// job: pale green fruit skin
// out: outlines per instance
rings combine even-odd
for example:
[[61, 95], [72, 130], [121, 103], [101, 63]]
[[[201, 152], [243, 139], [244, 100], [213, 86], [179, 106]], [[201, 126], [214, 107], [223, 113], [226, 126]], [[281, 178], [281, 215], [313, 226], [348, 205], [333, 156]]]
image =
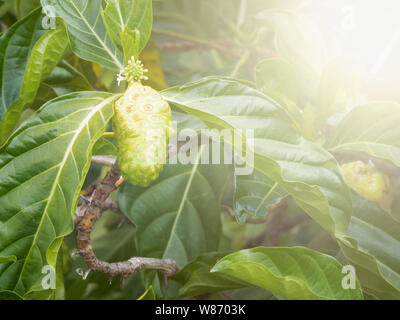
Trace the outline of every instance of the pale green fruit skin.
[[122, 176], [134, 185], [145, 187], [157, 178], [167, 160], [168, 154], [168, 139], [173, 130], [171, 126], [172, 120], [171, 110], [169, 105], [161, 96], [158, 92], [147, 86], [136, 83], [130, 85], [123, 96], [114, 103], [114, 114], [113, 127], [116, 137], [118, 152], [117, 162]]
[[361, 161], [354, 162], [346, 163], [341, 166], [341, 168], [347, 183], [351, 188], [369, 200], [379, 204], [386, 209], [390, 209], [393, 195], [392, 189], [389, 177]]

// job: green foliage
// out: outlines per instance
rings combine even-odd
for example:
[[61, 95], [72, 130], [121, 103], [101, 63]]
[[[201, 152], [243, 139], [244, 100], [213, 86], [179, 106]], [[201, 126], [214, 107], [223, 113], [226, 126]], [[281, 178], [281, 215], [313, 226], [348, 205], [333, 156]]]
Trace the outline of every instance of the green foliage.
[[[218, 166], [196, 164], [190, 165], [167, 165], [157, 181], [147, 188], [135, 187], [129, 184], [125, 185], [119, 193], [119, 203], [122, 210], [125, 214], [135, 225], [137, 229], [135, 242], [139, 256], [162, 258], [170, 258], [175, 260], [179, 267], [183, 267], [201, 253], [217, 250], [221, 231], [221, 223], [219, 213], [219, 207], [224, 189], [228, 168], [222, 165]], [[151, 280], [154, 276], [154, 272], [147, 277]], [[153, 289], [157, 290], [158, 286], [155, 284]], [[199, 150], [198, 158], [203, 151]]]
[[363, 298], [360, 288], [358, 284], [356, 289], [350, 290], [343, 289], [341, 285], [342, 275], [342, 266], [332, 257], [302, 247], [284, 248], [275, 247], [277, 248], [256, 248], [240, 251], [229, 255], [220, 260], [210, 271], [225, 274], [271, 291], [276, 294], [288, 299], [344, 299], [357, 300]]
[[[0, 3], [0, 182], [0, 299], [212, 299], [225, 297], [275, 299], [400, 299], [400, 237], [398, 176], [400, 164], [399, 107], [398, 102], [374, 102], [357, 82], [357, 73], [345, 58], [329, 52], [330, 44], [314, 20], [303, 14], [313, 1], [239, 0], [40, 0], [31, 1], [11, 0]], [[91, 232], [91, 243], [98, 258], [108, 262], [125, 261], [133, 256], [175, 260], [180, 269], [165, 285], [161, 273], [154, 270], [142, 270], [129, 276], [123, 288], [117, 280], [109, 286], [107, 274], [92, 272], [84, 282], [75, 270], [88, 268], [80, 256], [71, 256], [77, 247], [74, 220], [79, 197], [84, 194], [91, 206], [90, 185], [104, 177], [108, 169], [99, 165], [105, 156], [115, 158], [126, 182], [109, 196], [119, 208], [104, 213]], [[347, 182], [339, 166], [360, 160], [387, 172], [395, 197], [392, 207], [370, 201], [350, 190], [356, 181]], [[232, 154], [224, 154], [223, 160], [242, 160], [232, 163], [212, 163], [208, 147], [219, 138]], [[356, 289], [343, 288], [343, 265], [355, 267]], [[43, 286], [43, 267], [49, 265], [55, 273], [56, 289]], [[180, 138], [184, 130], [201, 142], [190, 146]], [[45, 29], [43, 19], [52, 19], [53, 8], [55, 28]], [[143, 86], [129, 84], [129, 70], [133, 80], [143, 80]], [[126, 108], [145, 108], [156, 107], [137, 114]], [[235, 175], [237, 169], [249, 168], [246, 175]], [[273, 235], [275, 247], [264, 247]], [[177, 132], [170, 131], [171, 114]], [[145, 64], [130, 66], [133, 58]], [[172, 157], [164, 164], [168, 149]], [[145, 87], [148, 95], [137, 94]], [[274, 210], [284, 200], [284, 208]], [[125, 224], [119, 230], [120, 218]]]
[[140, 0], [108, 0], [105, 8], [102, 12], [102, 16], [109, 35], [113, 43], [119, 50], [125, 53], [125, 63], [133, 56], [137, 59], [139, 54], [145, 47], [150, 37], [152, 25], [152, 1], [148, 0], [144, 1]]
[[339, 242], [342, 248], [344, 254], [350, 263], [356, 267], [359, 279], [364, 290], [368, 293], [380, 299], [400, 299], [400, 269], [398, 249], [400, 244], [400, 222], [394, 218], [384, 209], [378, 205], [354, 193], [354, 213], [351, 219], [348, 232], [350, 242], [344, 241]]
[[[255, 168], [270, 179], [277, 182], [288, 194], [292, 195], [301, 207], [326, 229], [335, 233], [345, 234], [351, 213], [351, 200], [350, 193], [335, 159], [327, 152], [316, 144], [310, 143], [297, 134], [287, 121], [288, 117], [283, 108], [268, 97], [258, 91], [235, 80], [220, 78], [209, 78], [180, 87], [171, 88], [163, 92], [164, 97], [171, 103], [175, 104], [188, 113], [198, 117], [215, 129], [223, 127], [239, 130], [254, 129], [254, 141], [251, 147], [255, 154]], [[317, 175], [306, 173], [309, 171], [318, 171]]]
[[[42, 267], [47, 264], [55, 268], [57, 254], [63, 238], [73, 230], [73, 217], [79, 193], [90, 164], [91, 150], [96, 140], [100, 137], [112, 115], [112, 103], [115, 98], [109, 93], [75, 93], [51, 101], [18, 129], [0, 150], [0, 200], [1, 206], [0, 245], [0, 254], [9, 261], [0, 265], [0, 291], [16, 292], [20, 297], [41, 289]], [[10, 257], [16, 257], [16, 261], [10, 261]]]

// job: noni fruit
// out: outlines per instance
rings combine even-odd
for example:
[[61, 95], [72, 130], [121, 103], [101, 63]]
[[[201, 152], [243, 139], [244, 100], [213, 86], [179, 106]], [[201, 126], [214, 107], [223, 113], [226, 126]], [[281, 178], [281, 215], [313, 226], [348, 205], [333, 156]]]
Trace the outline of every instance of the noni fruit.
[[167, 160], [168, 154], [168, 143], [169, 137], [172, 131], [171, 125], [172, 121], [171, 110], [169, 105], [157, 91], [147, 86], [143, 86], [137, 78], [131, 76], [128, 88], [122, 97], [117, 100], [114, 105], [114, 110], [113, 127], [117, 144], [118, 150], [117, 162], [122, 176], [134, 185], [145, 187], [157, 178]]
[[390, 209], [392, 198], [392, 190], [389, 177], [367, 164], [361, 161], [357, 161], [355, 162], [346, 163], [341, 166], [341, 168], [347, 183], [351, 188], [369, 200], [379, 204], [386, 209]]

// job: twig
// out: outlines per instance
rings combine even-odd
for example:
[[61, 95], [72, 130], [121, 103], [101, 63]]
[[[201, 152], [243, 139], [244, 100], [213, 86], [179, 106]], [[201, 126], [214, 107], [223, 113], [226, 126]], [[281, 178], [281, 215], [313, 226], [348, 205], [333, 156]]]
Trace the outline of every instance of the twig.
[[94, 224], [100, 218], [103, 211], [104, 205], [112, 192], [117, 188], [116, 184], [120, 177], [120, 173], [115, 164], [108, 172], [103, 180], [97, 183], [90, 197], [85, 201], [80, 201], [77, 211], [80, 213], [76, 226], [77, 234], [77, 244], [78, 252], [82, 257], [90, 269], [85, 273], [81, 272], [84, 278], [91, 271], [99, 271], [110, 275], [111, 278], [121, 274], [123, 280], [133, 272], [144, 269], [155, 269], [160, 270], [166, 278], [173, 275], [180, 270], [172, 259], [161, 259], [149, 258], [133, 257], [127, 261], [111, 263], [99, 260], [96, 256], [90, 243], [90, 235]]
[[187, 51], [197, 49], [209, 49], [209, 48], [202, 44], [200, 44], [188, 41], [183, 41], [185, 42], [170, 42], [156, 43], [155, 45], [159, 50], [166, 51]]
[[92, 163], [100, 164], [101, 165], [111, 167], [116, 163], [116, 159], [112, 157], [106, 156], [93, 156], [92, 159]]
[[235, 52], [234, 52], [230, 49], [220, 45], [217, 43], [200, 39], [187, 35], [169, 31], [157, 29], [153, 29], [152, 32], [155, 34], [168, 37], [179, 39], [181, 40], [193, 42], [199, 44], [208, 48], [215, 49], [223, 53], [231, 56], [236, 58], [240, 56]]

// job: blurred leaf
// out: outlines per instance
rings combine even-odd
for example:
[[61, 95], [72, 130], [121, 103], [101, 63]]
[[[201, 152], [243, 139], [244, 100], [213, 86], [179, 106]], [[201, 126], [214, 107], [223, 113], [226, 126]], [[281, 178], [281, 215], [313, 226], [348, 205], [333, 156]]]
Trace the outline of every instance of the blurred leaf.
[[327, 62], [324, 51], [324, 41], [317, 26], [313, 24], [313, 22], [291, 12], [287, 11], [273, 9], [263, 11], [257, 14], [256, 18], [265, 25], [266, 23], [275, 33], [275, 46], [280, 56], [287, 60], [295, 65], [303, 66], [306, 72], [314, 72], [318, 73]]
[[279, 58], [274, 58], [261, 61], [256, 67], [256, 81], [258, 89], [278, 102], [281, 106], [285, 107], [299, 126], [302, 122], [302, 116], [300, 110], [296, 104], [298, 92], [297, 76], [294, 69], [291, 64], [284, 60]]
[[247, 286], [247, 284], [243, 282], [222, 274], [210, 272], [211, 268], [221, 259], [229, 253], [220, 252], [216, 253], [211, 252], [203, 254], [189, 264], [176, 275], [170, 279], [181, 284], [181, 288], [179, 290], [179, 297], [182, 298], [197, 296], [203, 294], [232, 290], [242, 288]]
[[314, 111], [316, 114], [316, 122], [318, 126], [318, 129], [322, 129], [328, 119], [333, 115], [337, 113], [344, 112], [348, 107], [350, 102], [354, 99], [356, 82], [355, 75], [352, 68], [345, 59], [335, 59], [326, 65], [321, 77], [318, 94]]
[[287, 299], [327, 299], [350, 300], [359, 300], [363, 299], [362, 292], [357, 282], [357, 289], [347, 290], [342, 288], [342, 267], [338, 261], [331, 257], [309, 249], [301, 247], [294, 247], [290, 248], [282, 247], [261, 247], [257, 248], [244, 250], [231, 254], [221, 259], [213, 268], [210, 272], [222, 273], [249, 283], [255, 286], [261, 287]]
[[242, 134], [244, 130], [252, 130], [255, 138], [247, 140], [247, 157], [254, 152], [255, 157], [254, 164], [255, 168], [270, 179], [277, 182], [288, 194], [292, 195], [300, 206], [304, 210], [324, 228], [334, 233], [345, 235], [352, 209], [350, 192], [346, 184], [336, 161], [330, 154], [320, 147], [307, 141], [298, 135], [286, 121], [280, 120], [288, 118], [286, 112], [269, 97], [254, 89], [234, 80], [225, 78], [210, 77], [184, 86], [172, 88], [161, 92], [167, 101], [176, 105], [184, 111], [199, 118], [213, 128], [225, 128], [234, 129], [234, 134]]
[[354, 206], [354, 213], [351, 219], [348, 232], [350, 241], [339, 241], [344, 254], [351, 264], [355, 266], [357, 272], [357, 276], [364, 290], [372, 295], [381, 299], [400, 299], [400, 222], [396, 220], [384, 209], [377, 204], [367, 200], [361, 196], [353, 192]]
[[371, 103], [354, 109], [345, 117], [339, 125], [332, 130], [328, 138], [327, 147], [331, 152], [346, 151], [360, 152], [381, 159], [387, 160], [396, 166], [400, 166], [400, 105], [395, 103]]
[[155, 46], [154, 40], [150, 39], [149, 43], [141, 54], [140, 59], [144, 65], [149, 71], [147, 75], [149, 78], [149, 80], [143, 82], [144, 84], [149, 86], [157, 90], [166, 89], [168, 86], [165, 81], [164, 73], [162, 68], [161, 59], [159, 51]]
[[33, 10], [39, 6], [40, 6], [40, 1], [38, 0], [32, 0], [28, 1], [24, 0], [16, 0], [15, 3], [16, 3], [16, 7], [18, 18], [20, 19], [24, 17], [30, 13]]
[[44, 83], [51, 87], [57, 94], [59, 96], [70, 93], [78, 91], [86, 91], [93, 90], [89, 82], [84, 75], [72, 66], [66, 61], [62, 60], [54, 69], [46, 79]]
[[[53, 90], [53, 88], [48, 85], [44, 83], [41, 83], [39, 87], [34, 101], [30, 107], [30, 109], [35, 110], [39, 109], [42, 105], [51, 100], [57, 97], [57, 93]], [[20, 117], [23, 118], [23, 116]]]
[[100, 138], [95, 144], [93, 148], [93, 155], [116, 156], [117, 154], [117, 147], [109, 140], [105, 138]]
[[112, 103], [115, 97], [107, 93], [89, 92], [68, 95], [51, 101], [20, 127], [0, 150], [0, 231], [0, 257], [17, 256], [17, 261], [0, 264], [0, 292], [11, 291], [23, 296], [35, 292], [43, 291], [41, 284], [43, 266], [48, 264], [55, 269], [57, 254], [63, 238], [73, 230], [73, 216], [81, 187], [89, 167], [92, 148], [96, 140], [100, 137], [112, 115]]

